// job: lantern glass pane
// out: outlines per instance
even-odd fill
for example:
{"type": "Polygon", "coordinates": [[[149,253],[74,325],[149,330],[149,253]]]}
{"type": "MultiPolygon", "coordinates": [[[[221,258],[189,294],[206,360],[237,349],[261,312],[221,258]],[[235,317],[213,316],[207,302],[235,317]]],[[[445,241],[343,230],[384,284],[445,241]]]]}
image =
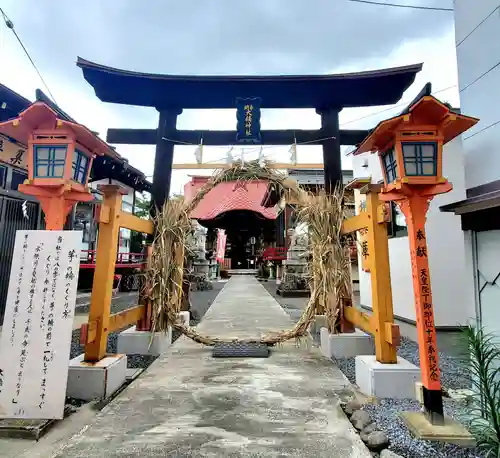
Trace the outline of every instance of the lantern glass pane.
{"type": "Polygon", "coordinates": [[[67,149],[67,145],[61,146],[38,146],[34,145],[34,178],[64,178],[64,173],[67,149]]]}
{"type": "Polygon", "coordinates": [[[417,159],[416,158],[416,149],[417,145],[415,144],[408,143],[404,143],[402,144],[403,148],[403,156],[405,160],[417,159]]]}
{"type": "Polygon", "coordinates": [[[417,166],[416,162],[405,162],[405,166],[406,174],[409,175],[417,175],[417,166]]]}
{"type": "Polygon", "coordinates": [[[397,164],[395,157],[394,151],[395,150],[391,149],[384,153],[383,158],[384,167],[387,181],[387,183],[391,183],[395,181],[398,177],[398,173],[397,164]]]}
{"type": "Polygon", "coordinates": [[[411,176],[436,176],[437,172],[437,145],[435,142],[413,143],[403,142],[402,147],[405,170],[406,175],[411,176]]]}
{"type": "Polygon", "coordinates": [[[37,156],[38,160],[48,160],[49,158],[50,147],[37,147],[36,152],[37,150],[37,156]]]}
{"type": "Polygon", "coordinates": [[[422,175],[427,176],[432,176],[436,174],[435,171],[435,164],[432,160],[431,162],[423,162],[422,165],[422,175]]]}
{"type": "Polygon", "coordinates": [[[52,173],[51,177],[53,177],[62,178],[64,175],[64,171],[65,167],[64,164],[62,165],[54,165],[53,170],[52,168],[52,173]]]}
{"type": "Polygon", "coordinates": [[[54,157],[56,161],[63,161],[65,162],[67,150],[67,147],[56,147],[58,148],[54,148],[54,157]]]}
{"type": "Polygon", "coordinates": [[[433,160],[435,159],[436,145],[427,143],[421,145],[422,158],[424,159],[433,160]]]}
{"type": "Polygon", "coordinates": [[[77,182],[81,184],[85,184],[87,176],[89,161],[87,156],[81,152],[75,149],[73,156],[72,169],[72,180],[77,182]]]}

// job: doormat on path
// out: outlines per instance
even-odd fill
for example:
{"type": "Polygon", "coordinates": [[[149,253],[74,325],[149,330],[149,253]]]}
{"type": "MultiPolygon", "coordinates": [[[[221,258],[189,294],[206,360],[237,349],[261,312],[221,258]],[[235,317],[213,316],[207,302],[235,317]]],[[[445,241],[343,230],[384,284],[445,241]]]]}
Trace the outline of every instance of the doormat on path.
{"type": "Polygon", "coordinates": [[[212,356],[215,358],[268,358],[270,355],[270,350],[268,345],[258,342],[246,342],[243,341],[239,342],[224,342],[218,343],[213,347],[212,356]]]}

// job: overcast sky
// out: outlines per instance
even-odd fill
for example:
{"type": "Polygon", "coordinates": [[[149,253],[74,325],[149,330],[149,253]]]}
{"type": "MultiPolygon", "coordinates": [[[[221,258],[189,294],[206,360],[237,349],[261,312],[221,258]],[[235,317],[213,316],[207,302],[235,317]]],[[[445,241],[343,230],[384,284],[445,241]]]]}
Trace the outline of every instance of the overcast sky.
{"type": "MultiPolygon", "coordinates": [[[[457,76],[452,12],[428,11],[371,5],[340,0],[254,0],[247,2],[228,0],[94,0],[63,2],[44,0],[3,0],[0,5],[13,22],[18,33],[38,67],[60,107],[78,121],[97,131],[104,139],[108,127],[156,128],[157,114],[153,108],[131,107],[100,102],[75,65],[77,56],[106,65],[136,71],[179,74],[320,74],[378,69],[423,62],[424,68],[401,102],[410,101],[428,80],[436,91],[451,87],[435,96],[458,106],[457,76]]],[[[46,90],[12,33],[0,23],[0,82],[29,99],[34,99],[35,88],[46,90]]],[[[297,128],[320,128],[319,116],[311,110],[271,110],[263,112],[262,129],[297,128]]],[[[235,129],[236,118],[233,110],[196,111],[183,112],[177,125],[182,129],[235,129]]],[[[370,107],[342,110],[340,121],[345,128],[370,128],[380,120],[395,114],[401,107],[351,122],[388,107],[370,107]]],[[[116,149],[147,175],[152,175],[154,160],[154,146],[120,146],[116,149]]],[[[298,147],[298,162],[321,162],[321,147],[298,147]]],[[[453,0],[396,0],[402,4],[453,7],[453,0]]],[[[194,162],[194,146],[176,147],[175,162],[194,162]]],[[[204,161],[224,159],[228,147],[204,148],[204,161]]],[[[171,191],[178,192],[193,171],[175,171],[171,191]]],[[[274,160],[288,160],[288,148],[264,148],[265,155],[274,160]]],[[[344,158],[342,167],[351,169],[350,158],[344,158]]],[[[254,148],[245,157],[256,158],[257,152],[254,148]]]]}

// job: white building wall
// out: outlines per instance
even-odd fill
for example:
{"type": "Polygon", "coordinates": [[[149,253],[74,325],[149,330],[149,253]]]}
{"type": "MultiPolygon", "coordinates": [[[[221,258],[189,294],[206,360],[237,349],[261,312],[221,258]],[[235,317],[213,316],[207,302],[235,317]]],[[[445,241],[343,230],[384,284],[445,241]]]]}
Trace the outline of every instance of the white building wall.
{"type": "MultiPolygon", "coordinates": [[[[465,114],[479,118],[479,123],[464,135],[465,170],[466,188],[476,187],[500,179],[500,5],[498,0],[455,0],[455,28],[461,111],[465,114]]],[[[477,283],[475,298],[475,305],[480,325],[484,326],[488,332],[496,333],[500,337],[500,287],[491,284],[500,272],[500,230],[475,233],[468,232],[464,234],[466,251],[466,268],[468,277],[473,281],[475,275],[477,283]],[[476,251],[472,250],[475,242],[476,251]]]]}
{"type": "Polygon", "coordinates": [[[498,152],[500,147],[500,6],[498,0],[455,0],[455,27],[461,110],[464,114],[480,118],[480,122],[464,134],[466,189],[499,179],[500,156],[498,152]]]}
{"type": "MultiPolygon", "coordinates": [[[[459,216],[440,212],[439,206],[465,198],[462,142],[459,137],[444,147],[443,158],[443,168],[444,174],[454,186],[453,192],[436,197],[432,202],[428,214],[426,227],[432,288],[435,313],[436,326],[448,326],[452,327],[464,324],[473,314],[473,292],[472,281],[466,272],[464,241],[459,216]]],[[[394,313],[399,317],[415,321],[415,314],[413,290],[408,236],[389,238],[389,251],[394,313]]],[[[376,183],[383,179],[378,156],[374,154],[365,154],[353,158],[354,177],[372,177],[372,183],[376,183]]],[[[361,304],[368,307],[372,305],[370,273],[360,271],[360,298],[361,304]]],[[[356,208],[359,202],[359,192],[356,190],[356,208]]]]}

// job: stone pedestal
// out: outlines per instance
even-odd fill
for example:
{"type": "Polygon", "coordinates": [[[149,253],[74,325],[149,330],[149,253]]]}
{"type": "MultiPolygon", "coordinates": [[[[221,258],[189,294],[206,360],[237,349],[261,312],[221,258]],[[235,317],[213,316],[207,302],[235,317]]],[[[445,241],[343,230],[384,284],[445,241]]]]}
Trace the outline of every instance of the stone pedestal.
{"type": "Polygon", "coordinates": [[[84,353],[69,361],[69,367],[67,385],[67,396],[73,398],[88,401],[99,399],[106,399],[113,395],[126,381],[127,367],[127,355],[121,354],[108,356],[96,363],[87,363],[83,361],[84,353]]]}
{"type": "Polygon", "coordinates": [[[167,333],[156,332],[154,334],[148,331],[137,331],[135,326],[121,332],[118,336],[117,343],[117,351],[120,353],[132,355],[132,354],[156,356],[166,352],[172,343],[172,330],[170,327],[167,333]]]}
{"type": "Polygon", "coordinates": [[[210,265],[209,261],[197,259],[193,261],[193,273],[196,275],[205,275],[206,280],[209,280],[210,265]]]}
{"type": "Polygon", "coordinates": [[[421,380],[420,368],[402,358],[398,358],[397,364],[384,364],[377,362],[375,356],[362,355],[364,356],[356,356],[355,362],[356,382],[362,392],[366,395],[380,398],[415,399],[415,384],[421,380]]]}
{"type": "Polygon", "coordinates": [[[344,358],[351,358],[360,355],[374,355],[374,348],[373,337],[370,335],[358,330],[352,333],[332,334],[329,333],[327,327],[322,327],[320,331],[321,346],[321,350],[324,356],[337,359],[344,358]]]}
{"type": "Polygon", "coordinates": [[[283,262],[283,269],[281,279],[279,286],[279,290],[285,292],[308,291],[308,284],[307,280],[308,270],[308,266],[306,260],[296,259],[288,259],[283,262]]]}

